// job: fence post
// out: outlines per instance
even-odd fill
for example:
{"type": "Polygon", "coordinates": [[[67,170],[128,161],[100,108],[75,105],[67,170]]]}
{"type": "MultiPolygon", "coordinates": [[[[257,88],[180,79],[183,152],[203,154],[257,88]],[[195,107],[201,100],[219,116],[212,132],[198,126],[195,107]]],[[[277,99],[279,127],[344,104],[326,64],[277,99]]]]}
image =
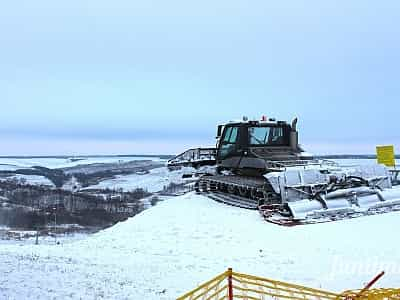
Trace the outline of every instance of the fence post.
{"type": "Polygon", "coordinates": [[[229,268],[228,271],[228,300],[233,300],[233,290],[232,275],[233,271],[232,273],[232,268],[229,268]]]}
{"type": "Polygon", "coordinates": [[[381,273],[380,273],[371,280],[357,295],[357,297],[361,297],[363,293],[370,289],[385,273],[383,270],[381,273]]]}

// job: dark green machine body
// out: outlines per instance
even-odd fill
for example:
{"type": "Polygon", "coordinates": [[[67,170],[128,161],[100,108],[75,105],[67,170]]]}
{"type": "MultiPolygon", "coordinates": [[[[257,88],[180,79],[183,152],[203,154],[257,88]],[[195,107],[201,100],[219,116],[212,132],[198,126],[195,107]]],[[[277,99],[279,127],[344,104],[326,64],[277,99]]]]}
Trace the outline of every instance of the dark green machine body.
{"type": "Polygon", "coordinates": [[[269,172],[281,170],[283,166],[294,165],[298,165],[312,160],[312,157],[307,155],[298,144],[298,133],[296,129],[297,119],[295,119],[291,125],[283,121],[253,121],[233,122],[219,127],[217,136],[218,140],[216,161],[219,170],[230,170],[237,174],[253,176],[261,175],[269,172]]]}

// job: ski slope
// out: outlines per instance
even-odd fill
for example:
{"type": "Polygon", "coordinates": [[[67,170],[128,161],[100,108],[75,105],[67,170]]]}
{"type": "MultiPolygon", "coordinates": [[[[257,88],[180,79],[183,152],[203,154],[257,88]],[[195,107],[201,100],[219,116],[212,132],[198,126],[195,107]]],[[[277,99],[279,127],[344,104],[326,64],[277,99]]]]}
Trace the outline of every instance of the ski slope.
{"type": "Polygon", "coordinates": [[[387,273],[378,285],[387,287],[400,286],[400,252],[398,248],[396,228],[400,227],[400,216],[398,212],[329,223],[290,228],[277,226],[264,222],[256,212],[221,204],[192,193],[165,201],[146,211],[84,240],[58,245],[0,245],[0,299],[173,299],[230,267],[237,271],[336,291],[360,287],[381,270],[387,273]]]}

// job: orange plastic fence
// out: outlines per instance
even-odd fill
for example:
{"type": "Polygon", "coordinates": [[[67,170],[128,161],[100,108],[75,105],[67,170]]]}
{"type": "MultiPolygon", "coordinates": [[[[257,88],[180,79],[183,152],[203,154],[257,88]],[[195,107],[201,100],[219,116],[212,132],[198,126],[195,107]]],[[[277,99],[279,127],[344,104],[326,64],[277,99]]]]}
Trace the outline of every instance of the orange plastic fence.
{"type": "Polygon", "coordinates": [[[316,299],[326,300],[330,299],[345,300],[368,299],[374,300],[395,299],[400,300],[400,289],[385,289],[361,290],[347,291],[340,294],[319,289],[316,289],[294,284],[264,278],[235,272],[229,269],[227,271],[206,282],[195,289],[176,299],[179,300],[224,300],[243,299],[247,300],[288,299],[300,300],[309,299],[316,299]]]}

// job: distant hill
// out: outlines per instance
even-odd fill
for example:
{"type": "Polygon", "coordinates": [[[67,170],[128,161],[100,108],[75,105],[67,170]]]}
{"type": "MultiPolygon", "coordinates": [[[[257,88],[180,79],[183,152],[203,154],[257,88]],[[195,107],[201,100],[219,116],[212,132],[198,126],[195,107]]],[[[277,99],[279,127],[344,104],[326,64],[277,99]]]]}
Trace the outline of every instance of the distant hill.
{"type": "MultiPolygon", "coordinates": [[[[314,156],[317,158],[324,159],[376,159],[376,155],[374,154],[341,154],[337,155],[318,155],[314,156]]],[[[400,159],[400,155],[395,155],[396,159],[400,159]]]]}

